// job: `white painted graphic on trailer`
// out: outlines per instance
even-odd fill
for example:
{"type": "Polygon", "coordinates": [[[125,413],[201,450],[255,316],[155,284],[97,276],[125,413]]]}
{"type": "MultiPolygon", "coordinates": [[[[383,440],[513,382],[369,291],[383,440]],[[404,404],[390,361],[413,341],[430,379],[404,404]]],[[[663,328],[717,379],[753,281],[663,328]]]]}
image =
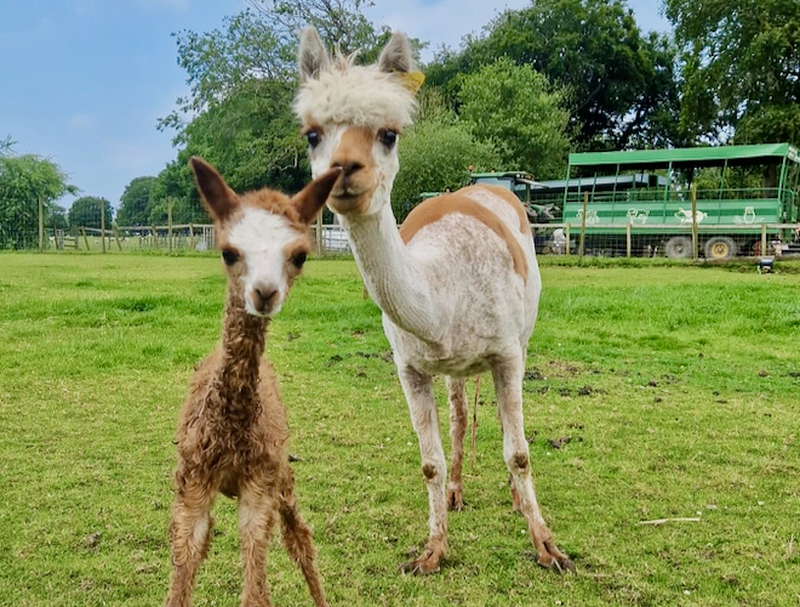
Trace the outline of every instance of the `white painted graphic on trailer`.
{"type": "Polygon", "coordinates": [[[650,210],[639,210],[635,208],[631,208],[627,211],[626,215],[630,224],[638,224],[642,225],[646,224],[648,218],[650,210]]]}
{"type": "Polygon", "coordinates": [[[756,223],[763,223],[765,219],[761,218],[756,218],[755,208],[752,206],[745,207],[743,215],[740,216],[738,215],[734,217],[734,223],[739,224],[750,225],[756,223]]]}
{"type": "MultiPolygon", "coordinates": [[[[586,217],[586,225],[599,224],[599,218],[596,210],[588,209],[586,217]]],[[[583,215],[583,210],[579,209],[576,214],[576,218],[580,221],[583,215]]]]}
{"type": "MultiPolygon", "coordinates": [[[[680,219],[681,224],[688,224],[692,223],[692,213],[691,209],[685,211],[683,208],[679,208],[679,210],[675,214],[676,218],[680,219]]],[[[698,224],[702,222],[704,218],[708,217],[708,214],[698,209],[695,214],[696,220],[698,224]]]]}

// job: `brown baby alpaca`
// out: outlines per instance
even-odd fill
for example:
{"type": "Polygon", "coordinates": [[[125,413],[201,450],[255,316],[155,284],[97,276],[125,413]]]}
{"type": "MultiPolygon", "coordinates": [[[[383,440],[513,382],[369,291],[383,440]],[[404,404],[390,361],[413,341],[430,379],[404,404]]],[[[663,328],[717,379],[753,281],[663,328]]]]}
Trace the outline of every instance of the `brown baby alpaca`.
{"type": "Polygon", "coordinates": [[[271,315],[279,309],[311,246],[308,226],[325,201],[339,170],[330,171],[292,198],[267,189],[237,197],[212,166],[195,157],[191,163],[199,190],[214,221],[228,276],[228,288],[221,343],[197,368],[181,413],[177,435],[177,462],[171,536],[173,572],[166,606],[189,606],[196,573],[208,549],[213,519],[209,511],[218,492],[238,500],[238,522],[245,575],[241,606],[262,607],[271,605],[266,576],[266,550],[276,518],[280,519],[283,539],[290,556],[299,564],[316,606],[327,606],[317,568],[311,530],[300,516],[295,499],[293,475],[288,463],[288,429],[286,417],[271,364],[264,358],[265,334],[271,315]],[[284,264],[274,263],[277,255],[285,257],[284,264]],[[271,255],[269,264],[257,257],[271,255]],[[282,276],[269,275],[281,267],[282,276]]]}

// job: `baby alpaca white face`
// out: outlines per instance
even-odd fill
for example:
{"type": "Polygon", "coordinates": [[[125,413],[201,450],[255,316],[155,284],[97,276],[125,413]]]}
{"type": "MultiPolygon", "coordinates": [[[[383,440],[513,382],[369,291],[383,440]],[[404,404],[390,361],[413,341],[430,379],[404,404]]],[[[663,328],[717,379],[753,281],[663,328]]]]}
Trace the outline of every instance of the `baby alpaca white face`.
{"type": "Polygon", "coordinates": [[[282,215],[273,213],[261,208],[245,207],[234,222],[226,229],[224,241],[221,246],[223,259],[229,272],[232,288],[237,280],[243,291],[246,311],[250,314],[261,317],[269,317],[279,312],[295,277],[299,274],[308,252],[308,239],[282,215]]]}

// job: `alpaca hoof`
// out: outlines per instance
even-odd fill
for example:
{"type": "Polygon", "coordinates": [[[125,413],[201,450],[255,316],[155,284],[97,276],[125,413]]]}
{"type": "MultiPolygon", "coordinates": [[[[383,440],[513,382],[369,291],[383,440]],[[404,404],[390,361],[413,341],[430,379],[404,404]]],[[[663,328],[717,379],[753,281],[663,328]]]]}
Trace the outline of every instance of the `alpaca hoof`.
{"type": "Polygon", "coordinates": [[[449,510],[458,511],[462,511],[464,508],[463,496],[461,488],[452,488],[448,489],[447,504],[449,510]]]}
{"type": "Polygon", "coordinates": [[[557,556],[547,553],[544,556],[540,555],[537,560],[538,565],[551,570],[559,574],[563,574],[567,572],[577,573],[576,568],[572,560],[560,552],[557,556]]]}
{"type": "Polygon", "coordinates": [[[435,554],[432,550],[426,548],[421,556],[402,565],[401,570],[402,574],[423,575],[427,575],[439,571],[440,555],[435,554]]]}

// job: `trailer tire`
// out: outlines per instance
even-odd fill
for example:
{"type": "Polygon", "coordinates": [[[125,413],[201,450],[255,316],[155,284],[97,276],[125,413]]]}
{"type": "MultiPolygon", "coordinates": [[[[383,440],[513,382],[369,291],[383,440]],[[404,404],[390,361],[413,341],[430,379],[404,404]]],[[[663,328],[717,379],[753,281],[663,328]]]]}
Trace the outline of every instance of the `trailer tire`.
{"type": "Polygon", "coordinates": [[[706,259],[721,260],[731,258],[737,256],[737,246],[734,240],[725,236],[715,236],[710,238],[705,244],[704,250],[706,259]]]}
{"type": "Polygon", "coordinates": [[[683,259],[691,257],[692,253],[692,240],[684,236],[674,236],[665,242],[665,254],[667,258],[674,259],[683,259]]]}

